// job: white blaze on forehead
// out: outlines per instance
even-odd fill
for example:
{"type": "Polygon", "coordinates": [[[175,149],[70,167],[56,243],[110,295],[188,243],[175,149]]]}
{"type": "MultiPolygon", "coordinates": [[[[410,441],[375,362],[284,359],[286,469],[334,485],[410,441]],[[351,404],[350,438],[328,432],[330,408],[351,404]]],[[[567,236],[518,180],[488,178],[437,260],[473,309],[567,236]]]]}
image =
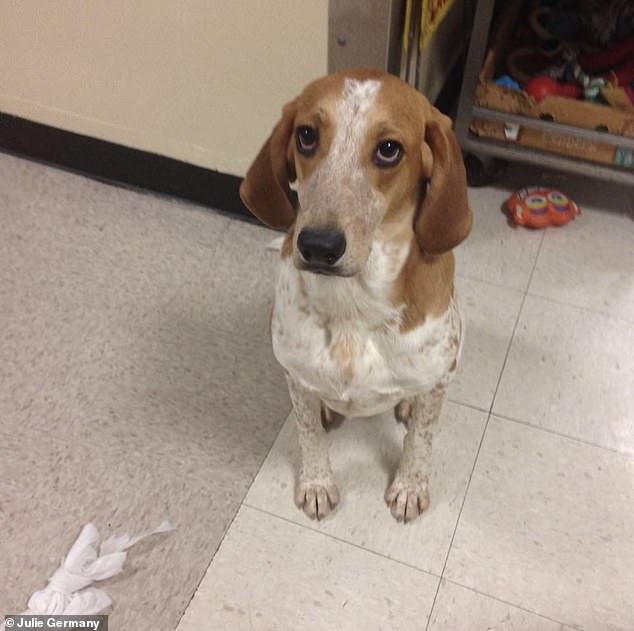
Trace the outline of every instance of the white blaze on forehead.
{"type": "Polygon", "coordinates": [[[344,85],[338,109],[340,116],[349,119],[345,122],[351,124],[372,107],[376,99],[381,83],[377,80],[367,80],[363,81],[350,79],[345,79],[344,85]]]}
{"type": "Polygon", "coordinates": [[[352,158],[358,158],[358,151],[365,138],[368,120],[368,113],[375,103],[381,84],[376,80],[369,80],[363,81],[350,79],[346,79],[337,109],[336,130],[329,156],[335,164],[343,165],[352,158]]]}

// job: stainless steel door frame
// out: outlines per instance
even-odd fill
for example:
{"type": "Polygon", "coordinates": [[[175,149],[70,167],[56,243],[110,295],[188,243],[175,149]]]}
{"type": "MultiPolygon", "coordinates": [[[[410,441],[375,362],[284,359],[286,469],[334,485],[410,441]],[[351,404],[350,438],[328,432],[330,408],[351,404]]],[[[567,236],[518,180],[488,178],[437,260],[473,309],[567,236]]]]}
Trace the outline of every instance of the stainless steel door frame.
{"type": "Polygon", "coordinates": [[[373,66],[398,75],[400,70],[401,50],[401,43],[406,0],[329,0],[328,57],[328,72],[360,66],[373,66]]]}

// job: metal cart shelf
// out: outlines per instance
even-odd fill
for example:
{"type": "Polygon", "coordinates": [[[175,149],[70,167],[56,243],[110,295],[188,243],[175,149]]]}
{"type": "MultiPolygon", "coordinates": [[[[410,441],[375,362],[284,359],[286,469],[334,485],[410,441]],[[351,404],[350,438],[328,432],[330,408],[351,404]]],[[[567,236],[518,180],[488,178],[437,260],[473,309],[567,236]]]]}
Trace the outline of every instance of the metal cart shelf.
{"type": "Polygon", "coordinates": [[[616,166],[609,166],[581,159],[574,158],[523,146],[514,142],[505,142],[478,137],[469,130],[473,116],[482,119],[516,124],[548,132],[560,133],[601,142],[613,142],[621,147],[634,149],[634,138],[630,138],[591,130],[494,110],[475,105],[475,96],[481,69],[487,47],[488,37],[494,10],[495,0],[479,0],[476,7],[471,38],[467,56],[455,126],[459,141],[464,151],[475,154],[486,155],[513,161],[527,162],[561,170],[573,172],[610,181],[634,185],[634,171],[616,166]]]}

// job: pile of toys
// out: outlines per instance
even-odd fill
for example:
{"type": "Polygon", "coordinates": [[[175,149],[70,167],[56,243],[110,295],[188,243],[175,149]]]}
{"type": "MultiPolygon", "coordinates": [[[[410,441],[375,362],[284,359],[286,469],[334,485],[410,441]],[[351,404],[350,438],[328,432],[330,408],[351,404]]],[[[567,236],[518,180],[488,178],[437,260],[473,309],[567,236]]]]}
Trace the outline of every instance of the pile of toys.
{"type": "Polygon", "coordinates": [[[634,2],[630,0],[534,0],[525,6],[523,15],[516,28],[513,47],[505,59],[506,73],[496,79],[498,84],[511,89],[523,89],[538,103],[550,94],[603,103],[627,109],[634,109],[634,2]]]}

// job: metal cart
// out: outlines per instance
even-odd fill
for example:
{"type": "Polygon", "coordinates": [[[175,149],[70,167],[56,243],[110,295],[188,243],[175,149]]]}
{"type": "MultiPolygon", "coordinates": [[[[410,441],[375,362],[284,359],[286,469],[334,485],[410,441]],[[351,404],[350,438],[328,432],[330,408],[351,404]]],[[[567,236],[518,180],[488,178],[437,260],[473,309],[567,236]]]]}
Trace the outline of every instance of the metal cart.
{"type": "MultiPolygon", "coordinates": [[[[481,68],[487,48],[488,37],[494,10],[495,0],[479,0],[476,7],[471,38],[467,56],[455,126],[459,141],[464,151],[469,154],[494,157],[511,161],[522,161],[611,181],[634,185],[634,171],[616,166],[609,166],[584,160],[542,151],[513,143],[481,138],[470,132],[470,124],[473,117],[493,121],[515,124],[548,132],[564,134],[599,142],[609,142],[625,148],[634,150],[634,138],[606,133],[498,111],[475,105],[475,95],[481,68]]],[[[469,161],[466,166],[469,172],[469,161]]]]}

